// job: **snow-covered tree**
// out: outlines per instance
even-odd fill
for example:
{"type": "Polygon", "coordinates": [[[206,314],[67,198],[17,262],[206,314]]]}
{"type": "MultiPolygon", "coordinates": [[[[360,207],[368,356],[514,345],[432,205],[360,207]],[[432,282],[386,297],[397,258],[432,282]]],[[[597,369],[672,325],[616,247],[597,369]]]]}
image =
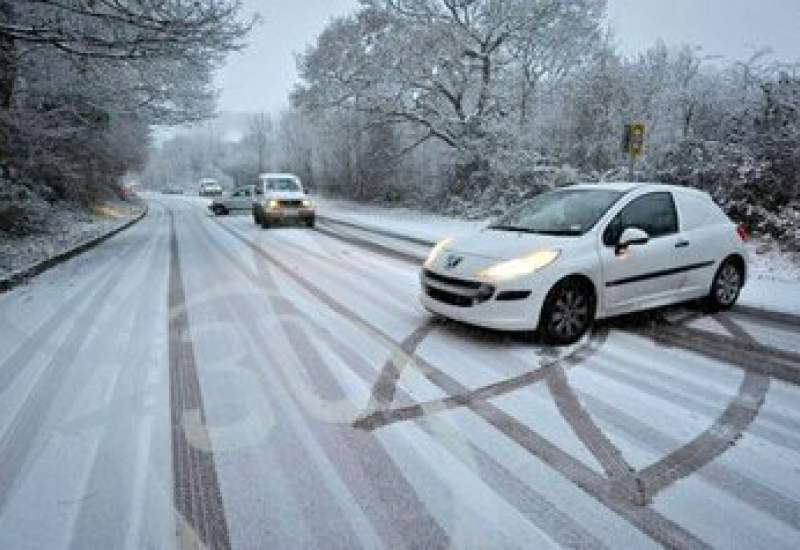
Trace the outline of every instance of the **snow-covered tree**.
{"type": "Polygon", "coordinates": [[[472,175],[487,170],[491,157],[506,142],[506,125],[516,111],[528,108],[533,88],[541,78],[560,76],[586,56],[581,47],[595,37],[606,5],[600,0],[405,0],[363,0],[356,14],[334,21],[299,61],[303,83],[294,94],[295,104],[306,110],[342,110],[364,113],[370,123],[397,125],[411,130],[407,150],[433,139],[452,147],[457,157],[457,182],[465,186],[472,175]],[[507,83],[517,82],[526,74],[521,93],[513,94],[507,83]]]}
{"type": "Polygon", "coordinates": [[[254,22],[239,20],[239,0],[0,0],[0,187],[0,217],[6,205],[14,202],[15,190],[21,186],[37,195],[51,198],[88,200],[100,190],[114,187],[125,172],[142,168],[151,125],[198,121],[213,114],[216,95],[212,85],[213,72],[228,52],[242,47],[242,40],[254,22]]]}

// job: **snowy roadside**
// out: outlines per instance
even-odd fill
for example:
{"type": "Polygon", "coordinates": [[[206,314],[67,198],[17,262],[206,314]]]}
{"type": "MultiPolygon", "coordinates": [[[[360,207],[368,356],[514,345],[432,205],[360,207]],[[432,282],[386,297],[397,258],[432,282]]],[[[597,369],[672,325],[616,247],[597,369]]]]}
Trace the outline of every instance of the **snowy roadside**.
{"type": "Polygon", "coordinates": [[[4,280],[23,271],[109,233],[134,219],[143,212],[145,205],[135,202],[114,201],[104,203],[94,208],[91,212],[74,209],[55,209],[50,213],[47,227],[40,233],[23,237],[13,237],[0,233],[0,280],[4,280]]]}
{"type": "Polygon", "coordinates": [[[318,207],[318,212],[322,215],[329,215],[334,218],[379,228],[421,239],[432,241],[437,241],[446,236],[456,236],[474,231],[486,224],[488,220],[464,220],[420,211],[407,208],[392,208],[337,199],[330,199],[315,197],[318,207]]]}
{"type": "MultiPolygon", "coordinates": [[[[775,242],[770,239],[755,238],[749,243],[751,266],[750,278],[742,293],[739,303],[752,307],[785,313],[800,314],[800,258],[781,252],[775,242]]],[[[475,231],[489,221],[467,221],[418,211],[406,208],[390,208],[337,199],[317,198],[319,212],[335,218],[375,227],[418,238],[435,241],[445,236],[455,236],[475,231]]]]}

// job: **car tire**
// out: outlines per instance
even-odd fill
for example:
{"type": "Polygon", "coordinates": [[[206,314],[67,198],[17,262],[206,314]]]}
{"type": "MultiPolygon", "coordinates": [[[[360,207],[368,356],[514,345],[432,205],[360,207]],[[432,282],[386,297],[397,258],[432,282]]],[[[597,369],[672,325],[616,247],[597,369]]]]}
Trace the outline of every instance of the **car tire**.
{"type": "Polygon", "coordinates": [[[706,304],[709,310],[713,312],[729,310],[734,306],[740,294],[744,280],[744,275],[742,266],[733,258],[728,258],[721,264],[714,277],[708,297],[706,299],[706,304]]]}
{"type": "Polygon", "coordinates": [[[312,217],[305,220],[305,225],[310,228],[314,228],[315,226],[315,217],[312,217]]]}
{"type": "Polygon", "coordinates": [[[545,343],[559,346],[572,344],[581,339],[592,326],[594,322],[596,298],[594,291],[589,283],[571,277],[560,282],[551,289],[546,298],[541,312],[538,330],[539,336],[545,343]]]}
{"type": "Polygon", "coordinates": [[[266,218],[262,218],[260,221],[260,225],[262,229],[269,229],[271,224],[270,223],[266,218]]]}

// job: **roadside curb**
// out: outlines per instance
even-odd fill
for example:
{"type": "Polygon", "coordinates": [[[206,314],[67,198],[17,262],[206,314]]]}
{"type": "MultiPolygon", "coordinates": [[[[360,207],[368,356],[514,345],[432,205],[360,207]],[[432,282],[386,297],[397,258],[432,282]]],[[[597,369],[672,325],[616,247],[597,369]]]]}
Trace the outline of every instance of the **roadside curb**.
{"type": "Polygon", "coordinates": [[[30,279],[95,247],[114,236],[129,228],[143,219],[149,213],[149,205],[145,203],[142,212],[132,219],[106,233],[83,242],[54,256],[43,260],[26,268],[14,272],[6,278],[0,279],[0,294],[7,292],[25,283],[30,279]]]}

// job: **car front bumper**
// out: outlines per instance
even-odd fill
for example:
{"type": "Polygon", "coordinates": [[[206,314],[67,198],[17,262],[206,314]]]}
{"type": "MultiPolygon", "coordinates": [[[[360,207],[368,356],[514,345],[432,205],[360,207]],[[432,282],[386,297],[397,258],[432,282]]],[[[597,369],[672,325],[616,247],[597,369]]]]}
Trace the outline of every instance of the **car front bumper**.
{"type": "Polygon", "coordinates": [[[259,215],[269,221],[274,222],[285,220],[299,220],[303,221],[313,219],[315,218],[315,210],[312,208],[285,208],[265,209],[261,206],[259,209],[259,215]]]}
{"type": "Polygon", "coordinates": [[[535,330],[538,326],[540,313],[545,295],[515,281],[502,284],[482,285],[475,281],[452,279],[430,271],[422,270],[421,281],[420,303],[429,311],[451,319],[469,324],[498,330],[519,331],[535,330]]]}

